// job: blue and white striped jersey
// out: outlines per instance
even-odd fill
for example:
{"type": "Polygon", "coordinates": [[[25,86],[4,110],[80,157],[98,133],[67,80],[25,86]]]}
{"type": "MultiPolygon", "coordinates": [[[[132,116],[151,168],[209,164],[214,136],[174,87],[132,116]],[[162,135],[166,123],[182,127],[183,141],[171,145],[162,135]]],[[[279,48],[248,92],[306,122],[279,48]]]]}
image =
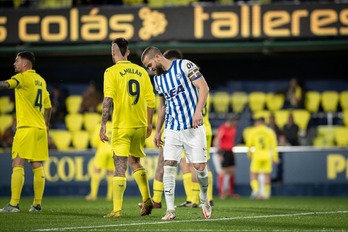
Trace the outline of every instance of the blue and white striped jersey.
{"type": "Polygon", "coordinates": [[[198,68],[194,63],[188,60],[182,60],[178,59],[173,61],[169,70],[158,76],[154,76],[155,89],[160,96],[164,96],[166,100],[165,103],[166,107],[165,124],[165,129],[178,130],[188,129],[192,127],[192,121],[198,100],[198,89],[191,82],[197,79],[203,77],[198,68]]]}

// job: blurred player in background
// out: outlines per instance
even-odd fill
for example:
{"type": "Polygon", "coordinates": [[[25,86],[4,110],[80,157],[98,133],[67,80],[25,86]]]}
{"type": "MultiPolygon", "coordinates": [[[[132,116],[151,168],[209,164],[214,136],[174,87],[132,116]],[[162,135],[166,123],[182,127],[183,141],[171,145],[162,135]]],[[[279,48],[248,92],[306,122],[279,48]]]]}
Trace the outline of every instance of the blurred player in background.
{"type": "Polygon", "coordinates": [[[107,134],[106,124],[110,116],[111,109],[113,105],[112,126],[112,143],[115,172],[113,179],[113,211],[104,217],[113,218],[117,218],[122,217],[123,197],[126,187],[126,180],[127,160],[133,172],[133,175],[142,196],[143,204],[139,214],[143,216],[151,214],[153,206],[150,194],[148,180],[146,171],[140,163],[140,159],[146,156],[144,151],[145,139],[151,135],[152,129],[152,121],[155,104],[155,97],[150,78],[146,70],[140,66],[132,63],[126,59],[130,53],[127,40],[123,38],[117,38],[112,43],[112,58],[116,64],[105,70],[104,77],[104,95],[100,133],[100,138],[103,143],[109,141],[107,134]]]}
{"type": "Polygon", "coordinates": [[[277,147],[277,142],[275,132],[271,128],[267,127],[265,123],[265,119],[261,117],[255,119],[255,127],[253,127],[248,135],[246,143],[248,148],[248,157],[251,161],[250,166],[250,184],[252,192],[250,197],[253,199],[266,199],[270,198],[271,192],[271,181],[270,174],[272,171],[272,161],[277,164],[279,161],[277,147]],[[264,193],[260,193],[260,188],[259,177],[260,173],[264,175],[265,184],[264,189],[264,193]]]}
{"type": "Polygon", "coordinates": [[[32,52],[24,51],[17,54],[14,64],[16,75],[12,76],[10,80],[0,81],[0,89],[14,89],[15,93],[17,128],[14,138],[12,149],[12,165],[13,169],[11,177],[11,200],[4,208],[0,209],[0,212],[20,212],[19,204],[22,190],[24,183],[24,166],[26,160],[31,164],[33,172],[34,200],[28,212],[41,212],[41,207],[45,184],[45,174],[43,166],[43,162],[47,160],[49,156],[48,149],[48,134],[51,111],[51,103],[47,89],[46,81],[33,69],[35,62],[35,57],[32,52]]]}
{"type": "MultiPolygon", "coordinates": [[[[94,157],[93,164],[93,171],[91,175],[90,188],[90,193],[84,198],[89,201],[93,201],[97,199],[100,182],[102,178],[102,171],[106,169],[107,192],[106,196],[106,200],[111,201],[112,199],[112,188],[114,169],[114,165],[112,155],[112,150],[111,139],[107,142],[103,143],[98,139],[96,153],[94,157]]],[[[111,137],[112,129],[112,124],[109,120],[106,125],[106,130],[110,139],[111,137]]],[[[97,130],[99,134],[99,130],[97,130]]]]}

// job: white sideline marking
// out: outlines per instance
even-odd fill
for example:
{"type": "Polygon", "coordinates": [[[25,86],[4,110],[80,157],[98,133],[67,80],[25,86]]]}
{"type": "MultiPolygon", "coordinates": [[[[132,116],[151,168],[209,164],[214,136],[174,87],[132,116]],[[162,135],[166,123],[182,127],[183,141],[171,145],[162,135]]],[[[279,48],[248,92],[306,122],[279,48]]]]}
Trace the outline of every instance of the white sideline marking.
{"type": "Polygon", "coordinates": [[[165,221],[153,222],[135,223],[123,224],[107,225],[93,226],[71,227],[56,228],[40,229],[36,229],[31,231],[59,231],[85,229],[94,229],[101,228],[120,227],[133,226],[148,225],[155,225],[173,223],[182,223],[201,222],[205,222],[226,221],[230,220],[247,219],[253,219],[268,218],[283,217],[304,216],[310,215],[337,214],[343,214],[348,213],[348,209],[347,211],[338,211],[316,212],[299,213],[291,214],[266,215],[254,216],[237,217],[225,218],[215,218],[207,219],[185,220],[177,220],[165,221]]]}

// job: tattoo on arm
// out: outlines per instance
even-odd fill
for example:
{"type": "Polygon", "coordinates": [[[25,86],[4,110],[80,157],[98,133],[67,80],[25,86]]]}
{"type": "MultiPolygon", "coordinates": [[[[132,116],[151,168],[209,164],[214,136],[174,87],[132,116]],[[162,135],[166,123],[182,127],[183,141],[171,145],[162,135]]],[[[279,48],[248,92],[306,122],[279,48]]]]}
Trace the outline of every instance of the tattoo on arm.
{"type": "Polygon", "coordinates": [[[103,101],[102,116],[102,124],[106,124],[109,118],[110,114],[111,107],[113,102],[112,98],[106,97],[105,97],[103,101]]]}

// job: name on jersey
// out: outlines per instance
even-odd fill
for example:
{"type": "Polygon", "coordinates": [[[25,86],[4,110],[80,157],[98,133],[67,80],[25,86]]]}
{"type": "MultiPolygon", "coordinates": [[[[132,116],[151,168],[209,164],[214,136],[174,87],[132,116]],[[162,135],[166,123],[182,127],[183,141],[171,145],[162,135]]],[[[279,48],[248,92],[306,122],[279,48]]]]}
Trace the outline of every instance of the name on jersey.
{"type": "Polygon", "coordinates": [[[136,69],[130,68],[126,68],[128,69],[124,69],[122,73],[121,71],[120,74],[122,77],[127,74],[135,74],[139,76],[140,78],[142,75],[142,73],[136,69]]]}
{"type": "Polygon", "coordinates": [[[171,89],[167,92],[164,92],[164,94],[166,97],[167,98],[172,98],[178,95],[179,93],[184,92],[184,87],[181,85],[180,85],[176,87],[171,89]]]}
{"type": "Polygon", "coordinates": [[[35,86],[42,86],[42,82],[38,80],[35,80],[35,86]]]}

